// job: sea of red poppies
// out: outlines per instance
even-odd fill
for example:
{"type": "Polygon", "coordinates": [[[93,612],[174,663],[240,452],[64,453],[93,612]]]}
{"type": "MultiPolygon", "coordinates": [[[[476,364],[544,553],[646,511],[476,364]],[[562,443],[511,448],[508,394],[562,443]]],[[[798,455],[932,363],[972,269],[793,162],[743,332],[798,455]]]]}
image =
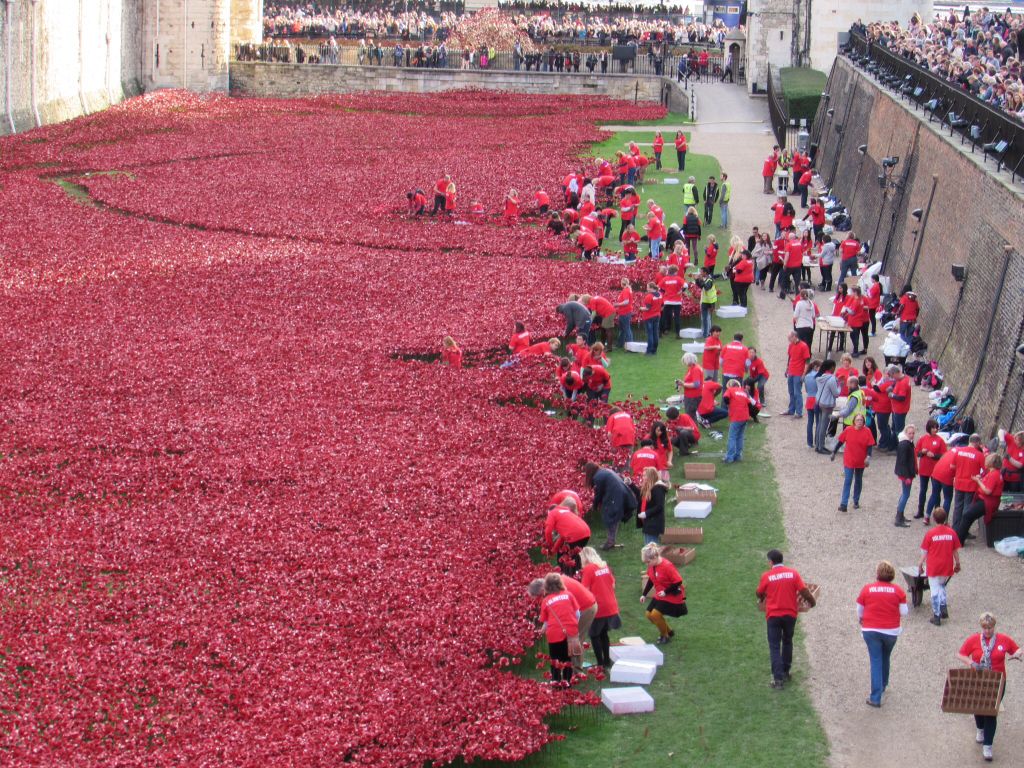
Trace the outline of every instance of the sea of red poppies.
{"type": "Polygon", "coordinates": [[[138,98],[97,115],[0,140],[0,763],[27,765],[421,765],[479,758],[519,759],[551,739],[543,719],[581,694],[550,689],[507,669],[532,648],[536,632],[523,585],[538,572],[527,551],[538,544],[545,500],[554,489],[581,486],[580,462],[606,454],[602,433],[509,401],[552,397],[551,367],[541,361],[502,371],[493,364],[519,319],[539,338],[560,330],[553,308],[572,291],[608,292],[622,269],[545,258],[568,248],[535,226],[406,219],[404,192],[450,172],[464,207],[477,198],[495,213],[512,186],[526,199],[540,186],[560,201],[559,182],[598,135],[594,122],[659,118],[661,108],[571,97],[548,98],[466,92],[436,96],[360,95],[285,101],[241,100],[169,92],[138,98]],[[408,358],[436,352],[447,333],[459,340],[471,367],[458,370],[408,358]]]}

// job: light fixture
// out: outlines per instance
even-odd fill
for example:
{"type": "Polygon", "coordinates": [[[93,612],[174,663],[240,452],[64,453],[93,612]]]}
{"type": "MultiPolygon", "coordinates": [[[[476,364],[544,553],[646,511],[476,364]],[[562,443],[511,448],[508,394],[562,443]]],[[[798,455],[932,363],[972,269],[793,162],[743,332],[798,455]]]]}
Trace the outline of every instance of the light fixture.
{"type": "Polygon", "coordinates": [[[830,109],[827,109],[826,113],[828,117],[833,117],[834,115],[835,110],[832,108],[828,108],[830,109]]]}
{"type": "Polygon", "coordinates": [[[866,155],[867,149],[867,145],[865,144],[861,144],[857,149],[858,152],[862,155],[866,155]]]}
{"type": "Polygon", "coordinates": [[[890,157],[885,157],[882,161],[882,165],[883,169],[891,169],[895,167],[899,162],[899,157],[892,156],[890,157]]]}
{"type": "Polygon", "coordinates": [[[964,282],[967,272],[967,267],[964,265],[952,264],[951,269],[953,279],[957,282],[964,282]]]}
{"type": "Polygon", "coordinates": [[[923,215],[923,210],[920,208],[915,208],[911,213],[911,215],[915,220],[920,221],[923,215]]]}
{"type": "Polygon", "coordinates": [[[821,94],[821,98],[826,100],[830,100],[831,96],[830,93],[826,92],[822,92],[821,94]]]}

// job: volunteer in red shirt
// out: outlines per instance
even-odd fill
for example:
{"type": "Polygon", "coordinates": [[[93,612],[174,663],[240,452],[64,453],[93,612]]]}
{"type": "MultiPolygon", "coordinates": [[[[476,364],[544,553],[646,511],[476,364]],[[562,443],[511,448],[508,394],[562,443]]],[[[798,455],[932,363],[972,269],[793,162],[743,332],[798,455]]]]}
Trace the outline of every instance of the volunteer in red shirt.
{"type": "Polygon", "coordinates": [[[582,640],[578,646],[578,650],[571,650],[570,655],[574,669],[578,672],[583,672],[583,653],[582,638],[589,635],[589,631],[598,609],[596,598],[593,593],[576,578],[569,576],[563,577],[563,583],[566,589],[575,599],[579,607],[578,626],[578,634],[582,640]]]}
{"type": "Polygon", "coordinates": [[[939,507],[935,512],[936,527],[929,530],[924,537],[921,546],[922,555],[919,564],[919,573],[928,577],[933,616],[929,621],[939,627],[943,618],[948,618],[946,586],[954,574],[960,572],[959,550],[961,546],[960,538],[954,530],[946,525],[947,511],[939,507]]]}
{"type": "Polygon", "coordinates": [[[569,489],[565,489],[554,494],[549,500],[549,506],[557,506],[567,499],[571,499],[578,515],[582,516],[584,510],[581,498],[577,492],[569,489]]]}
{"type": "Polygon", "coordinates": [[[697,356],[693,353],[686,353],[681,360],[687,370],[683,381],[676,380],[676,388],[682,390],[684,407],[685,412],[692,418],[696,420],[697,411],[703,392],[703,383],[705,379],[704,371],[697,362],[697,356]]]}
{"type": "Polygon", "coordinates": [[[641,200],[639,196],[631,186],[627,186],[621,189],[620,214],[621,220],[619,238],[621,243],[623,233],[628,225],[633,224],[636,218],[641,200]]]}
{"type": "Polygon", "coordinates": [[[641,237],[632,224],[626,227],[622,237],[623,257],[626,262],[637,260],[639,245],[641,237]]]}
{"type": "Polygon", "coordinates": [[[871,676],[871,691],[866,703],[873,707],[880,707],[883,694],[889,682],[890,656],[902,629],[901,620],[908,612],[905,591],[893,583],[896,571],[890,562],[881,561],[876,568],[876,581],[863,587],[857,599],[857,611],[863,637],[869,653],[871,676]]]}
{"type": "Polygon", "coordinates": [[[645,351],[645,355],[656,355],[660,336],[660,326],[663,301],[663,297],[655,282],[648,282],[647,287],[647,292],[644,296],[641,303],[641,319],[645,324],[647,347],[645,351]]]}
{"type": "Polygon", "coordinates": [[[744,336],[741,332],[734,335],[733,341],[724,346],[722,353],[722,367],[723,382],[727,383],[728,379],[734,378],[740,381],[744,379],[749,360],[748,348],[743,343],[744,336]]]}
{"type": "Polygon", "coordinates": [[[897,315],[899,321],[900,335],[906,343],[910,343],[915,323],[916,324],[920,309],[916,294],[912,291],[908,291],[900,297],[897,315]]]}
{"type": "Polygon", "coordinates": [[[892,414],[892,402],[888,396],[894,382],[888,375],[889,368],[887,368],[882,380],[872,386],[872,409],[875,415],[875,421],[879,436],[879,448],[886,451],[894,450],[897,444],[896,437],[898,433],[893,431],[890,425],[892,414]]]}
{"type": "Polygon", "coordinates": [[[425,212],[426,198],[421,189],[407,192],[408,212],[409,216],[422,216],[425,212]]]}
{"type": "Polygon", "coordinates": [[[590,261],[596,256],[599,246],[599,242],[593,231],[581,227],[577,240],[577,244],[581,251],[581,258],[586,261],[590,261]]]}
{"type": "Polygon", "coordinates": [[[702,355],[701,366],[707,379],[714,381],[718,381],[718,373],[720,365],[720,358],[722,349],[721,338],[722,327],[713,324],[710,329],[710,333],[704,342],[704,349],[702,355]]]}
{"type": "MultiPolygon", "coordinates": [[[[958,660],[976,670],[988,670],[1006,676],[1006,660],[1010,658],[1022,660],[1022,650],[1012,637],[995,631],[996,617],[987,611],[981,615],[979,620],[981,632],[968,637],[959,650],[958,660]]],[[[989,715],[975,715],[976,741],[982,745],[982,756],[988,762],[994,758],[992,748],[998,717],[989,715]]],[[[996,702],[997,709],[1001,702],[996,702]]]]}
{"type": "Polygon", "coordinates": [[[531,338],[523,323],[517,321],[514,326],[514,331],[508,343],[508,348],[511,355],[516,355],[521,353],[524,349],[530,345],[531,338]]]}
{"type": "Polygon", "coordinates": [[[603,402],[607,402],[609,397],[612,384],[610,375],[602,365],[592,364],[581,369],[581,376],[586,386],[588,399],[593,400],[599,400],[603,402]]]}
{"type": "Polygon", "coordinates": [[[656,644],[667,644],[675,634],[669,627],[664,616],[677,618],[687,614],[685,589],[682,578],[674,565],[661,556],[661,546],[655,543],[651,543],[644,546],[641,552],[642,562],[647,565],[647,580],[640,599],[642,605],[647,599],[647,594],[653,590],[654,596],[646,611],[647,619],[659,629],[659,636],[656,644]]]}
{"type": "Polygon", "coordinates": [[[844,481],[838,512],[847,512],[852,484],[854,509],[859,509],[859,503],[862,487],[864,469],[867,464],[868,448],[876,444],[871,432],[865,425],[865,415],[858,413],[854,418],[853,424],[842,431],[838,438],[838,442],[832,454],[832,461],[834,461],[840,445],[846,446],[843,453],[844,481]]]}
{"type": "Polygon", "coordinates": [[[998,508],[1003,490],[1002,465],[1001,455],[993,453],[984,458],[984,470],[975,475],[976,491],[974,499],[964,510],[960,521],[954,526],[962,542],[974,537],[969,534],[971,527],[976,520],[983,517],[986,525],[990,524],[998,508]]]}
{"type": "Polygon", "coordinates": [[[880,307],[882,290],[878,274],[876,274],[871,276],[871,283],[864,298],[864,304],[869,313],[870,329],[870,336],[874,337],[876,333],[877,312],[880,307]]]}
{"type": "Polygon", "coordinates": [[[929,525],[934,504],[927,504],[928,489],[936,465],[941,457],[947,450],[947,446],[944,440],[938,435],[939,427],[938,422],[934,419],[929,419],[926,423],[924,435],[918,439],[915,449],[918,461],[919,484],[918,511],[914,518],[924,518],[924,524],[929,525]]]}
{"type": "Polygon", "coordinates": [[[716,381],[710,380],[706,380],[703,385],[701,400],[697,410],[699,416],[707,426],[728,416],[728,409],[716,405],[716,400],[717,394],[724,388],[716,381]]]}
{"type": "Polygon", "coordinates": [[[596,614],[589,628],[589,635],[596,659],[598,665],[607,669],[611,667],[609,631],[621,628],[621,622],[615,589],[615,578],[611,569],[594,548],[586,546],[581,552],[582,571],[581,575],[582,585],[590,591],[596,600],[596,614]]]}
{"type": "Polygon", "coordinates": [[[750,418],[750,405],[752,401],[751,397],[737,379],[728,379],[722,399],[728,403],[729,421],[730,423],[726,454],[724,458],[724,463],[728,464],[741,461],[747,424],[750,418]]]}
{"type": "Polygon", "coordinates": [[[1010,433],[1000,429],[998,435],[1000,440],[1003,444],[1005,457],[1003,468],[1004,490],[1008,493],[1019,493],[1024,487],[1022,480],[1024,476],[1024,432],[1010,433]]]}
{"type": "Polygon", "coordinates": [[[641,447],[634,452],[630,462],[630,469],[633,475],[634,482],[638,487],[641,482],[644,470],[649,467],[653,467],[660,472],[666,468],[665,462],[660,454],[654,448],[652,442],[648,438],[641,441],[641,447]]]}
{"type": "Polygon", "coordinates": [[[765,194],[772,194],[772,185],[777,163],[775,154],[773,153],[766,158],[762,166],[763,190],[765,194]]]}
{"type": "Polygon", "coordinates": [[[616,310],[612,302],[603,296],[592,296],[585,294],[579,299],[592,313],[592,325],[590,342],[593,343],[596,329],[600,329],[603,341],[609,350],[614,345],[614,329],[616,321],[616,310]]]}
{"type": "Polygon", "coordinates": [[[534,195],[537,206],[539,212],[543,214],[548,212],[550,208],[550,197],[543,188],[539,188],[535,191],[534,195]]]}
{"type": "Polygon", "coordinates": [[[677,154],[677,163],[679,172],[683,172],[685,169],[686,154],[688,148],[686,136],[682,131],[677,131],[674,141],[677,154]]]}
{"type": "Polygon", "coordinates": [[[806,371],[807,363],[811,356],[810,351],[806,343],[799,338],[795,331],[790,331],[789,336],[789,344],[787,350],[787,380],[789,399],[788,410],[781,415],[794,416],[798,418],[803,418],[803,400],[802,396],[803,378],[806,371]]]}
{"type": "Polygon", "coordinates": [[[799,284],[800,273],[802,268],[804,248],[800,238],[794,233],[790,233],[786,245],[786,249],[782,280],[780,287],[780,298],[785,298],[788,292],[797,293],[799,284]]]}
{"type": "Polygon", "coordinates": [[[893,385],[887,394],[892,404],[892,432],[897,435],[905,429],[907,415],[911,407],[912,385],[911,380],[899,366],[893,366],[890,375],[893,385]]]}
{"type": "Polygon", "coordinates": [[[617,406],[612,406],[604,428],[610,435],[612,447],[619,453],[626,449],[625,452],[631,452],[635,443],[635,423],[630,413],[617,406]]]}
{"type": "Polygon", "coordinates": [[[435,215],[445,209],[446,193],[448,185],[451,180],[450,176],[446,174],[436,182],[434,190],[434,205],[431,214],[435,215]]]}
{"type": "Polygon", "coordinates": [[[656,163],[656,169],[660,171],[662,167],[661,158],[664,145],[664,139],[661,131],[657,131],[653,140],[652,145],[654,155],[656,163]]]}
{"type": "Polygon", "coordinates": [[[772,677],[770,688],[782,689],[791,676],[793,638],[798,612],[798,597],[802,597],[811,606],[815,606],[815,599],[796,570],[783,565],[783,553],[775,548],[766,553],[770,568],[761,576],[756,593],[761,608],[765,611],[772,677]]]}
{"type": "Polygon", "coordinates": [[[840,272],[838,280],[838,284],[843,284],[847,276],[857,276],[858,272],[858,255],[861,249],[861,244],[854,233],[851,231],[846,240],[841,243],[839,248],[840,252],[840,272]]]}
{"type": "MultiPolygon", "coordinates": [[[[863,296],[860,288],[856,286],[850,289],[850,293],[842,313],[851,329],[851,340],[853,347],[853,358],[859,357],[867,352],[868,346],[868,328],[869,320],[868,311],[865,306],[863,296]]],[[[902,431],[902,427],[898,431],[902,431]]]]}
{"type": "Polygon", "coordinates": [[[648,216],[647,222],[645,228],[649,243],[649,249],[650,258],[656,261],[660,259],[661,249],[661,245],[667,233],[667,231],[661,219],[652,212],[648,216]]]}
{"type": "Polygon", "coordinates": [[[750,286],[754,281],[754,277],[755,267],[748,251],[744,249],[741,251],[739,261],[734,265],[732,279],[735,287],[736,297],[740,306],[744,307],[748,307],[748,294],[750,286]]]}
{"type": "Polygon", "coordinates": [[[441,362],[453,368],[462,368],[463,354],[454,339],[450,336],[446,336],[443,340],[443,349],[441,355],[441,362]]]}
{"type": "Polygon", "coordinates": [[[553,337],[545,342],[539,342],[528,346],[521,350],[520,356],[536,356],[552,354],[556,353],[562,344],[559,339],[553,337]]]}
{"type": "MultiPolygon", "coordinates": [[[[555,573],[546,575],[542,585],[543,596],[541,600],[540,619],[549,649],[552,683],[568,685],[572,678],[574,670],[572,660],[575,650],[582,654],[578,622],[580,610],[577,600],[565,587],[563,577],[555,573]]],[[[533,582],[530,586],[530,595],[534,593],[535,587],[533,582]]]]}
{"type": "Polygon", "coordinates": [[[748,373],[748,378],[753,381],[756,387],[762,408],[767,405],[765,390],[767,382],[770,378],[770,374],[762,358],[760,357],[756,348],[750,347],[748,350],[749,368],[748,373]]]}
{"type": "Polygon", "coordinates": [[[812,228],[816,239],[820,240],[826,221],[826,213],[823,205],[820,199],[814,199],[807,213],[804,217],[804,220],[810,218],[812,224],[812,228]]]}
{"type": "MultiPolygon", "coordinates": [[[[669,431],[672,445],[676,447],[683,456],[690,455],[691,449],[697,445],[701,436],[697,423],[686,414],[681,412],[673,405],[666,410],[666,425],[669,431]]],[[[719,386],[714,382],[710,382],[713,386],[719,386]]]]}
{"type": "Polygon", "coordinates": [[[658,284],[663,296],[663,306],[661,318],[660,332],[665,333],[671,329],[674,337],[678,338],[681,322],[681,307],[685,282],[679,274],[679,268],[673,264],[667,268],[665,275],[658,279],[658,284]]]}
{"type": "Polygon", "coordinates": [[[926,509],[926,519],[939,505],[949,513],[952,509],[954,475],[953,462],[955,455],[952,450],[948,450],[941,455],[932,470],[932,491],[926,509]]]}
{"type": "Polygon", "coordinates": [[[951,465],[954,473],[953,485],[954,491],[952,517],[952,524],[954,528],[959,530],[962,516],[965,509],[972,500],[977,489],[976,477],[983,472],[985,456],[981,449],[981,437],[977,434],[971,434],[967,446],[961,446],[951,449],[953,456],[951,465]]]}
{"type": "Polygon", "coordinates": [[[619,349],[623,349],[627,342],[633,342],[632,328],[633,294],[629,278],[622,278],[620,282],[620,291],[613,303],[615,311],[615,317],[618,328],[618,338],[616,344],[619,349]]]}
{"type": "Polygon", "coordinates": [[[591,533],[589,526],[578,512],[574,499],[566,498],[548,511],[544,531],[544,545],[547,550],[557,555],[563,572],[571,574],[577,572],[579,568],[578,554],[580,549],[588,543],[591,533]],[[554,539],[556,533],[558,538],[554,539]]]}
{"type": "Polygon", "coordinates": [[[836,368],[835,375],[840,388],[840,396],[845,397],[849,396],[849,377],[859,377],[859,370],[854,366],[852,356],[848,354],[843,354],[840,358],[840,365],[836,368]]]}

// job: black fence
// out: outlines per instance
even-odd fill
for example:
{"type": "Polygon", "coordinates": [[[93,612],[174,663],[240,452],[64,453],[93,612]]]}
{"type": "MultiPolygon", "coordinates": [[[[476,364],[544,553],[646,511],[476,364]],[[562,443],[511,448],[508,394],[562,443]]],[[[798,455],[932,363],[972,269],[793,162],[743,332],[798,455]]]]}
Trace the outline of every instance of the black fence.
{"type": "Polygon", "coordinates": [[[866,40],[863,35],[852,32],[845,52],[853,63],[871,75],[885,87],[924,110],[930,123],[937,120],[952,135],[958,135],[962,144],[970,143],[971,151],[981,151],[986,162],[991,157],[998,169],[1009,168],[1013,180],[1024,171],[1024,124],[998,107],[989,104],[953,83],[884,47],[866,40]]]}
{"type": "Polygon", "coordinates": [[[681,81],[713,82],[723,78],[723,54],[709,53],[706,66],[701,66],[699,57],[687,55],[687,49],[677,49],[664,57],[655,56],[640,49],[630,58],[617,58],[610,52],[603,69],[600,53],[588,51],[578,51],[578,57],[570,53],[568,60],[564,51],[552,56],[546,51],[526,55],[518,61],[513,51],[499,51],[492,57],[483,58],[475,51],[468,62],[463,50],[446,49],[442,56],[437,47],[421,46],[402,46],[400,50],[394,46],[380,47],[378,56],[376,45],[363,49],[353,46],[331,46],[325,43],[298,43],[289,45],[271,44],[237,44],[234,49],[235,61],[294,63],[309,65],[333,65],[448,69],[497,70],[629,74],[673,77],[681,81]]]}
{"type": "Polygon", "coordinates": [[[774,84],[774,78],[769,64],[767,79],[767,95],[771,125],[778,144],[783,149],[797,149],[799,141],[799,135],[802,128],[806,129],[806,122],[802,126],[799,121],[789,117],[788,110],[785,100],[774,84]]]}

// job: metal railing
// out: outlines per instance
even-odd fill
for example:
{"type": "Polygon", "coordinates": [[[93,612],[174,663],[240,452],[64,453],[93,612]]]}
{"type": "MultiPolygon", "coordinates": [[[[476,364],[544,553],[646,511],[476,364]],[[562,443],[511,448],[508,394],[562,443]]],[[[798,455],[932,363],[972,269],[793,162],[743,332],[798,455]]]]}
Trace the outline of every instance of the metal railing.
{"type": "Polygon", "coordinates": [[[929,122],[936,120],[953,135],[959,135],[961,144],[970,143],[971,151],[981,150],[985,162],[992,157],[998,169],[1009,168],[1013,182],[1024,170],[1024,123],[998,107],[987,103],[968,91],[883,46],[871,42],[859,33],[851,32],[846,54],[855,65],[874,77],[880,84],[924,110],[929,122]]]}
{"type": "Polygon", "coordinates": [[[482,66],[479,54],[473,55],[472,64],[466,65],[463,50],[447,50],[444,56],[439,55],[437,48],[402,46],[400,56],[396,56],[396,47],[381,47],[379,58],[374,47],[361,51],[357,47],[307,43],[288,45],[254,44],[237,44],[234,49],[234,61],[290,63],[309,65],[332,65],[447,69],[451,70],[468,69],[476,71],[500,70],[539,71],[545,72],[630,74],[673,77],[681,81],[715,81],[721,79],[723,72],[723,55],[709,55],[707,66],[701,67],[696,58],[686,57],[687,65],[683,74],[679,74],[679,65],[683,58],[683,50],[660,59],[638,49],[635,58],[623,61],[614,59],[609,53],[604,69],[599,55],[580,50],[578,59],[572,55],[567,68],[565,54],[551,56],[546,52],[526,55],[516,67],[516,57],[512,51],[499,51],[482,66]]]}
{"type": "Polygon", "coordinates": [[[767,95],[770,119],[773,132],[779,145],[783,149],[795,149],[798,145],[798,139],[801,126],[797,120],[789,117],[787,104],[775,86],[771,67],[769,65],[767,77],[767,95]]]}

